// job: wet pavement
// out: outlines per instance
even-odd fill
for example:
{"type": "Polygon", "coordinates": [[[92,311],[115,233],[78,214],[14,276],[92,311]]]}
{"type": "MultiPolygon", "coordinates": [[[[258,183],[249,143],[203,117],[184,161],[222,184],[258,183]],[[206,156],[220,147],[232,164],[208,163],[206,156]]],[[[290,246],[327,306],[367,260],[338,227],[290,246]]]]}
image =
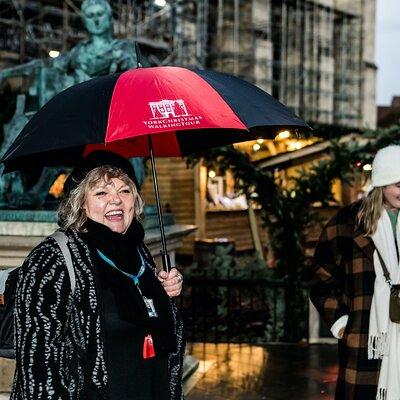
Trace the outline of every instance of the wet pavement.
{"type": "Polygon", "coordinates": [[[337,373],[337,351],[335,345],[269,345],[264,347],[235,344],[191,344],[188,352],[200,360],[200,367],[187,383],[187,400],[318,400],[333,400],[337,373]]]}
{"type": "MultiPolygon", "coordinates": [[[[186,400],[333,400],[337,370],[337,351],[335,345],[269,345],[264,347],[239,344],[204,344],[200,343],[188,345],[189,353],[196,357],[200,363],[198,370],[189,378],[185,385],[186,400]]],[[[5,400],[9,398],[9,394],[0,392],[0,400],[5,400]]]]}

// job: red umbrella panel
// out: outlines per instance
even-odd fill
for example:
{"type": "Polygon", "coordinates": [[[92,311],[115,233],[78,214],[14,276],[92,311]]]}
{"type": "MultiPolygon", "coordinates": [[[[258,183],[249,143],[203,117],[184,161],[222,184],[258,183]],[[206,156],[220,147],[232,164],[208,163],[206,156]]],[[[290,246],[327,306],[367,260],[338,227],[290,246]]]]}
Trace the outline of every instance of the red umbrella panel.
{"type": "Polygon", "coordinates": [[[105,140],[107,144],[132,138],[132,132],[136,132],[136,140],[132,144],[135,149],[135,155],[144,156],[149,155],[147,138],[145,136],[151,134],[154,148],[155,156],[182,156],[180,143],[176,135],[178,131],[193,130],[192,135],[202,135],[201,129],[212,129],[227,128],[248,131],[246,127],[223,99],[206,81],[192,71],[181,68],[155,68],[150,70],[141,69],[122,74],[116,83],[111,102],[105,140]]]}

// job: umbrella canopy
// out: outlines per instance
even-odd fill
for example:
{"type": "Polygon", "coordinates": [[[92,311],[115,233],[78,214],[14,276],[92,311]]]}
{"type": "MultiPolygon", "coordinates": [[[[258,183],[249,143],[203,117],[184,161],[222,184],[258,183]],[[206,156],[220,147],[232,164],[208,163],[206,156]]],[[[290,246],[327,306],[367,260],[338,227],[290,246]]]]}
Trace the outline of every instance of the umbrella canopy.
{"type": "Polygon", "coordinates": [[[257,87],[241,79],[214,71],[198,70],[194,71],[179,67],[155,67],[130,70],[124,73],[96,78],[67,89],[56,96],[34,115],[2,158],[6,172],[28,169],[32,166],[72,166],[77,159],[96,149],[106,149],[127,157],[150,156],[148,134],[152,137],[154,156],[184,156],[197,151],[262,137],[270,138],[283,129],[309,130],[308,125],[285,106],[257,87]]]}
{"type": "Polygon", "coordinates": [[[161,253],[164,269],[169,271],[170,261],[166,244],[154,156],[181,156],[210,148],[263,137],[271,137],[283,129],[309,130],[309,126],[289,109],[262,90],[251,84],[232,76],[212,71],[197,70],[193,71],[178,67],[156,67],[130,70],[121,74],[96,78],[65,90],[52,99],[34,115],[2,158],[6,172],[29,169],[33,166],[66,166],[73,165],[86,154],[96,150],[108,150],[126,157],[151,156],[153,181],[156,198],[162,245],[161,253]]]}

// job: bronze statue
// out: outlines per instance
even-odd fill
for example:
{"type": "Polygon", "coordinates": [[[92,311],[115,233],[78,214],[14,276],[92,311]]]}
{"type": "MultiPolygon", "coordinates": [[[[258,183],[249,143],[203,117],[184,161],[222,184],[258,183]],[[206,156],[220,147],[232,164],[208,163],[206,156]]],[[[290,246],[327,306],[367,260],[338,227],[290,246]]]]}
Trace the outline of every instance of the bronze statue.
{"type": "MultiPolygon", "coordinates": [[[[38,108],[42,106],[57,93],[73,85],[97,76],[120,72],[139,66],[134,42],[124,39],[116,39],[112,37],[112,11],[108,0],[84,0],[81,7],[83,22],[89,34],[89,38],[79,43],[69,51],[54,59],[40,60],[35,60],[25,64],[0,71],[0,83],[4,78],[19,76],[26,76],[32,79],[29,88],[29,95],[36,99],[38,108]]],[[[10,205],[10,198],[17,207],[35,208],[43,204],[51,183],[55,180],[60,172],[59,168],[45,168],[40,179],[34,187],[24,194],[23,179],[18,180],[23,187],[7,185],[0,183],[0,206],[10,205]]],[[[19,133],[24,125],[10,123],[7,132],[7,142],[11,143],[19,133]]],[[[144,178],[144,171],[142,159],[131,159],[137,173],[140,184],[144,178]]],[[[2,147],[6,148],[4,141],[2,147]]]]}
{"type": "MultiPolygon", "coordinates": [[[[13,117],[10,122],[3,127],[4,136],[2,144],[0,148],[0,158],[4,155],[6,151],[12,143],[15,138],[15,132],[20,132],[29,120],[24,114],[25,106],[25,95],[18,95],[17,98],[16,109],[13,117]]],[[[0,208],[9,207],[13,207],[14,195],[23,195],[25,188],[25,184],[23,175],[16,172],[12,172],[1,177],[0,182],[0,208]]],[[[0,177],[4,169],[3,163],[0,166],[0,177]]]]}
{"type": "Polygon", "coordinates": [[[84,25],[91,35],[89,39],[81,42],[68,52],[55,60],[54,66],[64,77],[64,85],[67,87],[87,80],[93,77],[127,70],[138,66],[135,47],[133,41],[112,38],[112,10],[107,0],[85,0],[81,7],[84,25]]]}
{"type": "Polygon", "coordinates": [[[6,77],[28,76],[34,79],[29,89],[29,95],[39,97],[39,106],[43,106],[48,100],[61,91],[73,85],[87,80],[94,77],[124,71],[138,66],[136,54],[135,43],[125,39],[116,39],[112,37],[112,10],[107,0],[85,0],[81,7],[83,22],[89,34],[89,38],[79,43],[69,51],[54,59],[40,60],[34,60],[25,64],[0,71],[0,82],[6,77]]]}

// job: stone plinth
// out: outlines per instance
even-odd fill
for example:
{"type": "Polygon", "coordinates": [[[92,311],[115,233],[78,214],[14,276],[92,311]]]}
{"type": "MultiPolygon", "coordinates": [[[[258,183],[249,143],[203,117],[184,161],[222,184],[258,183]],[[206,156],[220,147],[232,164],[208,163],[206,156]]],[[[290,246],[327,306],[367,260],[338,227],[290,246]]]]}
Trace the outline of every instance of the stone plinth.
{"type": "MultiPolygon", "coordinates": [[[[30,251],[46,237],[51,234],[58,228],[56,212],[52,211],[16,211],[0,210],[0,270],[11,267],[20,266],[30,251]]],[[[163,219],[165,226],[165,233],[168,249],[170,253],[172,266],[174,265],[175,257],[175,250],[181,246],[183,238],[194,231],[196,227],[192,225],[178,225],[174,223],[174,218],[172,214],[165,214],[163,219]]],[[[158,220],[156,214],[151,214],[144,217],[143,224],[146,234],[145,241],[155,259],[157,264],[160,264],[160,256],[161,244],[160,232],[158,226],[158,220]]]]}

